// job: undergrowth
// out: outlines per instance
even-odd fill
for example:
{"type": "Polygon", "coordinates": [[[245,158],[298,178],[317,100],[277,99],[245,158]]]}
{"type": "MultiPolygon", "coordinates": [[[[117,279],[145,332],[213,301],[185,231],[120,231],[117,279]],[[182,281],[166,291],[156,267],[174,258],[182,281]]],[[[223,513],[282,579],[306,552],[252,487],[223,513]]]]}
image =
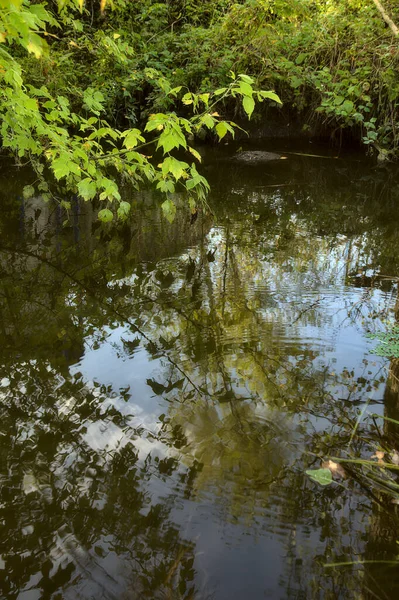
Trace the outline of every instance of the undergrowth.
{"type": "MultiPolygon", "coordinates": [[[[106,98],[105,110],[110,121],[134,125],[146,118],[152,110],[185,109],[181,102],[165,98],[156,82],[160,74],[168,79],[172,87],[183,85],[195,92],[204,92],[227,83],[230,71],[247,73],[255,77],[257,86],[274,88],[287,107],[297,112],[305,129],[327,131],[339,140],[348,130],[381,158],[394,158],[398,152],[399,43],[381,17],[372,0],[288,0],[248,0],[239,2],[216,0],[198,3],[188,0],[158,2],[151,0],[134,3],[123,0],[114,0],[113,7],[100,16],[94,0],[86,3],[82,14],[71,8],[63,13],[64,29],[59,39],[51,41],[52,51],[46,63],[39,63],[31,56],[23,61],[26,73],[35,85],[44,84],[67,96],[79,107],[83,89],[89,86],[102,90],[106,98]]],[[[399,20],[399,9],[392,0],[384,4],[392,18],[399,20]]],[[[225,109],[237,112],[238,106],[230,102],[225,109]]]]}

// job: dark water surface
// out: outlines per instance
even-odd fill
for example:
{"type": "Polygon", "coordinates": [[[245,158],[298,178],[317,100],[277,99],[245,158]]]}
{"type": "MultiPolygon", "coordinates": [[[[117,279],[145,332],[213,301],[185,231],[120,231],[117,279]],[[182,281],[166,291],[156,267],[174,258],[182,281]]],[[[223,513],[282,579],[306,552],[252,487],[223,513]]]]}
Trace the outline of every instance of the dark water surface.
{"type": "MultiPolygon", "coordinates": [[[[116,229],[98,224],[90,207],[74,204],[68,225],[60,210],[41,203],[40,199],[22,200],[22,189],[31,176],[14,169],[4,170],[0,185],[0,482],[0,597],[8,600],[69,599],[127,599],[215,600],[399,598],[399,566],[369,562],[334,568],[323,565],[343,561],[393,561],[399,554],[398,508],[351,477],[325,488],[309,480],[304,470],[321,466],[320,456],[347,456],[349,443],[353,452],[369,458],[376,449],[361,422],[358,435],[351,443],[350,434],[362,408],[398,419],[399,395],[395,365],[371,353],[375,343],[365,335],[398,318],[399,234],[399,176],[393,168],[377,168],[359,156],[320,159],[289,154],[288,159],[257,168],[229,163],[224,152],[208,150],[205,172],[213,188],[209,203],[215,216],[201,216],[193,223],[182,209],[171,226],[160,216],[159,198],[126,190],[136,206],[130,222],[116,229]]],[[[308,145],[304,152],[333,154],[308,145]]],[[[392,424],[391,441],[399,438],[392,424]]]]}

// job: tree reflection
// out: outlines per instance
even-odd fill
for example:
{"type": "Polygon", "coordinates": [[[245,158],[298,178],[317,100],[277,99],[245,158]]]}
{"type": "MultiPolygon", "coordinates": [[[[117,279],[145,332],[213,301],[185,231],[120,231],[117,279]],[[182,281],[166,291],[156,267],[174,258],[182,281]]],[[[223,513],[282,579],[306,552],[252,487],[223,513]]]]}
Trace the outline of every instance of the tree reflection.
{"type": "MultiPolygon", "coordinates": [[[[23,589],[40,589],[40,598],[60,597],[61,590],[65,590],[63,597],[85,598],[101,592],[102,597],[156,598],[172,592],[182,598],[193,597],[193,545],[182,538],[170,518],[170,502],[156,498],[149,485],[152,477],[161,479],[173,478],[178,464],[170,464],[168,471],[162,469],[160,460],[152,453],[140,453],[140,444],[136,441],[145,438],[145,431],[128,423],[132,415],[121,407],[128,399],[103,386],[88,388],[80,376],[65,380],[47,363],[32,360],[15,365],[2,382],[0,451],[2,458],[2,473],[0,550],[4,566],[0,585],[3,597],[16,598],[23,589]]],[[[158,452],[164,452],[162,444],[158,444],[158,452]]]]}
{"type": "MultiPolygon", "coordinates": [[[[397,231],[393,225],[395,185],[381,208],[381,182],[375,183],[378,198],[364,196],[364,172],[352,186],[335,184],[343,173],[318,168],[309,186],[276,189],[254,188],[249,176],[233,172],[228,186],[214,185],[216,222],[201,217],[191,226],[182,212],[171,227],[162,221],[156,209],[136,211],[131,222],[116,230],[97,226],[91,211],[77,207],[69,227],[63,229],[61,215],[51,211],[37,216],[34,203],[2,226],[0,299],[1,323],[1,362],[4,375],[1,402],[2,511],[1,552],[5,567],[1,587],[4,598],[17,598],[20,590],[37,589],[42,597],[181,598],[205,597],[195,572],[195,541],[185,536],[174,512],[176,500],[198,503],[210,498],[220,521],[246,528],[252,535],[284,534],[286,558],[281,584],[287,597],[354,597],[358,583],[351,570],[325,572],[323,564],[369,552],[363,537],[372,514],[368,499],[354,479],[324,491],[304,478],[303,471],[350,443],[350,433],[366,394],[376,404],[388,399],[381,364],[364,357],[354,364],[348,351],[348,365],[333,363],[338,334],[350,326],[361,335],[376,323],[381,312],[391,315],[391,278],[397,274],[397,231]],[[144,353],[151,374],[137,373],[147,388],[143,403],[159,398],[155,420],[145,422],[133,389],[90,381],[78,372],[84,358],[112,342],[111,352],[134,371],[140,353],[144,353]]],[[[302,172],[295,163],[285,177],[300,177],[302,172]]],[[[370,556],[381,556],[381,551],[373,541],[370,556]]],[[[354,442],[371,446],[369,439],[354,442]]]]}

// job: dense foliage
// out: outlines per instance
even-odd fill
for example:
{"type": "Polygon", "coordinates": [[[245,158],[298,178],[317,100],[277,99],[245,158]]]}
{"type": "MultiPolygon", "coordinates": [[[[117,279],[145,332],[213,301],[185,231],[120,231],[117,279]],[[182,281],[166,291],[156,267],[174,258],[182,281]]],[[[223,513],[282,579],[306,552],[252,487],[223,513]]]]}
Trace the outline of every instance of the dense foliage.
{"type": "MultiPolygon", "coordinates": [[[[212,92],[193,94],[181,86],[172,86],[159,70],[145,68],[138,83],[134,74],[135,50],[127,36],[116,32],[114,26],[106,21],[94,24],[94,12],[89,20],[87,10],[79,21],[72,17],[74,6],[59,5],[60,13],[57,21],[51,10],[27,0],[1,0],[0,5],[0,41],[12,48],[10,52],[1,46],[0,72],[3,80],[0,104],[2,144],[22,158],[27,158],[35,169],[38,177],[36,187],[46,197],[51,196],[44,165],[49,165],[56,180],[63,183],[61,190],[78,193],[85,201],[98,197],[109,205],[99,211],[99,218],[106,222],[114,218],[109,204],[116,200],[118,217],[125,218],[131,205],[122,199],[116,182],[115,171],[137,186],[144,181],[154,182],[164,196],[163,209],[168,219],[173,220],[176,207],[170,196],[175,193],[177,184],[186,190],[191,210],[195,213],[197,202],[205,203],[209,183],[198,173],[195,163],[172,156],[171,151],[184,150],[186,157],[200,161],[202,157],[187,142],[187,138],[206,129],[214,132],[220,140],[228,133],[234,134],[235,123],[221,119],[214,107],[228,97],[241,97],[245,113],[250,117],[254,109],[255,99],[262,101],[267,98],[279,103],[278,97],[273,92],[255,91],[251,77],[230,73],[230,83],[212,92]],[[192,108],[191,117],[180,116],[176,111],[152,112],[140,121],[140,128],[134,127],[138,120],[133,115],[133,107],[124,106],[118,95],[128,92],[137,95],[143,81],[152,81],[154,89],[159,89],[163,105],[170,109],[173,104],[192,108]],[[147,152],[162,152],[162,160],[158,165],[147,152]],[[130,111],[130,115],[118,117],[119,110],[130,111]],[[32,56],[20,55],[20,46],[32,56]]],[[[30,184],[23,193],[28,197],[34,195],[36,188],[30,184]]],[[[98,8],[95,18],[104,20],[98,8]]],[[[152,101],[151,110],[158,109],[157,102],[152,101]]],[[[65,207],[69,209],[69,202],[61,200],[65,207]]],[[[79,2],[78,9],[83,10],[83,3],[79,2]]]]}
{"type": "MultiPolygon", "coordinates": [[[[170,194],[185,188],[192,212],[199,201],[205,202],[207,183],[194,164],[201,158],[187,140],[212,135],[219,139],[234,133],[234,124],[220,115],[251,116],[256,100],[270,99],[277,108],[280,96],[285,106],[297,113],[304,129],[322,129],[339,138],[348,130],[382,158],[395,157],[399,143],[398,131],[399,55],[398,41],[377,10],[373,0],[255,0],[153,1],[131,2],[127,0],[50,0],[44,4],[31,0],[0,0],[0,76],[2,80],[0,102],[2,147],[32,162],[39,178],[25,190],[27,196],[39,191],[49,198],[48,165],[63,191],[73,191],[88,201],[96,197],[107,203],[99,214],[104,221],[113,218],[110,203],[116,202],[118,215],[123,218],[131,207],[121,200],[115,173],[120,173],[136,186],[150,180],[164,195],[164,210],[171,219],[176,208],[170,194]],[[272,92],[255,92],[255,89],[275,89],[278,95],[272,92]],[[252,77],[233,75],[248,72],[252,77]]],[[[395,22],[399,12],[392,0],[383,4],[395,22]]]]}

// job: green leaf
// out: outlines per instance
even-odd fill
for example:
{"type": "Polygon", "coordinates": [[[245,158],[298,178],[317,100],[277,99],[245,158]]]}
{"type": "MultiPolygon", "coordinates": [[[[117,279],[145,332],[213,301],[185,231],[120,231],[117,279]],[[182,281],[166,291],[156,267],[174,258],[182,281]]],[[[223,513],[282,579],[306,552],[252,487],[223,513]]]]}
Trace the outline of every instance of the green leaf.
{"type": "Polygon", "coordinates": [[[178,86],[174,88],[169,91],[169,95],[171,95],[175,96],[181,91],[182,87],[183,86],[178,86]]]}
{"type": "Polygon", "coordinates": [[[260,94],[262,98],[271,100],[279,104],[283,104],[282,103],[279,97],[275,92],[269,91],[260,91],[259,94],[260,94]]]}
{"type": "Polygon", "coordinates": [[[296,57],[295,62],[298,65],[302,64],[307,57],[308,55],[305,53],[301,53],[296,57]]]}
{"type": "Polygon", "coordinates": [[[52,162],[52,167],[55,176],[57,180],[67,176],[71,173],[78,175],[80,173],[79,168],[77,164],[71,161],[69,155],[65,153],[61,153],[59,157],[52,162]]]}
{"type": "Polygon", "coordinates": [[[255,103],[252,97],[246,96],[243,99],[243,107],[245,111],[248,116],[248,118],[250,118],[253,112],[255,105],[255,103]]]}
{"type": "Polygon", "coordinates": [[[159,138],[157,148],[162,147],[165,153],[168,152],[174,148],[179,148],[180,146],[187,147],[186,141],[182,132],[179,127],[180,131],[173,130],[168,128],[167,130],[163,132],[159,138]]]}
{"type": "Polygon", "coordinates": [[[343,104],[340,107],[340,109],[345,111],[346,113],[350,114],[354,109],[354,105],[352,101],[346,100],[345,100],[343,104]]]}
{"type": "Polygon", "coordinates": [[[163,162],[161,167],[162,169],[162,173],[165,177],[170,171],[176,180],[176,181],[182,177],[186,174],[186,169],[190,168],[186,162],[180,161],[172,157],[167,157],[163,162]]]}
{"type": "Polygon", "coordinates": [[[160,181],[159,181],[156,187],[158,189],[162,192],[167,192],[174,193],[175,191],[175,186],[172,180],[162,180],[160,181]]]}
{"type": "Polygon", "coordinates": [[[48,183],[45,181],[40,181],[37,186],[39,191],[42,191],[47,192],[49,189],[48,183]]]}
{"type": "Polygon", "coordinates": [[[101,201],[106,199],[111,200],[115,199],[120,200],[121,198],[118,188],[117,184],[113,180],[103,177],[98,181],[97,186],[104,188],[99,197],[101,201]]]}
{"type": "Polygon", "coordinates": [[[333,482],[332,475],[330,469],[324,468],[312,470],[306,470],[306,474],[310,477],[312,481],[324,486],[328,485],[333,482]]]}
{"type": "Polygon", "coordinates": [[[204,106],[208,106],[209,102],[210,93],[204,93],[199,95],[199,99],[206,105],[204,106]]]}
{"type": "Polygon", "coordinates": [[[117,212],[118,218],[125,220],[128,216],[131,209],[131,204],[125,201],[121,201],[119,205],[117,212]]]}
{"type": "Polygon", "coordinates": [[[213,128],[215,123],[215,119],[208,113],[206,113],[201,119],[200,123],[202,124],[200,125],[205,125],[208,129],[212,129],[213,128]]]}
{"type": "Polygon", "coordinates": [[[23,188],[23,198],[26,200],[34,196],[35,193],[35,189],[32,185],[28,185],[23,188]]]}
{"type": "Polygon", "coordinates": [[[111,137],[113,139],[117,139],[119,136],[117,132],[111,128],[107,127],[102,127],[97,130],[93,131],[88,137],[88,140],[96,139],[97,138],[99,140],[106,137],[107,136],[111,137]]]}
{"type": "Polygon", "coordinates": [[[224,122],[220,122],[216,125],[215,129],[220,141],[227,133],[227,130],[226,123],[224,122]]]}
{"type": "Polygon", "coordinates": [[[98,115],[103,109],[103,104],[105,100],[104,95],[100,91],[90,87],[84,91],[83,96],[83,106],[87,109],[98,115]]]}
{"type": "Polygon", "coordinates": [[[30,33],[28,41],[26,47],[29,53],[33,53],[38,60],[47,48],[46,42],[35,33],[30,33]]]}
{"type": "Polygon", "coordinates": [[[162,203],[161,207],[165,216],[171,224],[174,220],[176,212],[176,206],[172,200],[168,199],[162,203]]]}
{"type": "Polygon", "coordinates": [[[342,96],[339,95],[334,98],[333,103],[335,106],[339,106],[340,105],[344,102],[345,98],[342,96]]]}
{"type": "Polygon", "coordinates": [[[188,149],[191,154],[200,162],[202,161],[202,158],[198,151],[193,148],[189,146],[188,149]]]}
{"type": "Polygon", "coordinates": [[[95,182],[91,179],[89,178],[85,178],[78,183],[78,191],[79,195],[83,197],[86,201],[91,199],[95,197],[97,190],[95,182]]]}
{"type": "Polygon", "coordinates": [[[186,105],[189,105],[193,103],[192,93],[187,93],[183,96],[182,101],[182,103],[186,105]]]}
{"type": "Polygon", "coordinates": [[[295,89],[303,85],[304,81],[303,79],[295,75],[290,78],[290,83],[292,88],[293,87],[295,89]]]}
{"type": "Polygon", "coordinates": [[[140,130],[136,129],[132,129],[122,133],[122,137],[125,137],[124,144],[124,145],[127,149],[131,149],[135,147],[139,141],[144,143],[145,139],[141,134],[140,130]]]}
{"type": "Polygon", "coordinates": [[[157,114],[150,115],[149,119],[145,127],[145,131],[161,130],[165,127],[165,123],[166,123],[168,119],[167,115],[161,113],[157,113],[157,114]]]}
{"type": "Polygon", "coordinates": [[[240,74],[237,76],[245,82],[249,84],[253,84],[254,82],[254,80],[249,76],[245,74],[240,74]]]}
{"type": "Polygon", "coordinates": [[[113,213],[108,209],[103,209],[99,211],[98,216],[99,220],[100,220],[105,223],[109,222],[113,220],[113,213]]]}
{"type": "Polygon", "coordinates": [[[239,84],[239,92],[244,95],[250,97],[252,97],[253,91],[253,89],[251,85],[250,84],[243,81],[242,80],[239,84]]]}
{"type": "Polygon", "coordinates": [[[221,139],[225,136],[227,132],[231,133],[231,134],[234,139],[235,134],[234,130],[230,123],[226,121],[221,121],[216,125],[215,129],[219,139],[221,139]]]}

